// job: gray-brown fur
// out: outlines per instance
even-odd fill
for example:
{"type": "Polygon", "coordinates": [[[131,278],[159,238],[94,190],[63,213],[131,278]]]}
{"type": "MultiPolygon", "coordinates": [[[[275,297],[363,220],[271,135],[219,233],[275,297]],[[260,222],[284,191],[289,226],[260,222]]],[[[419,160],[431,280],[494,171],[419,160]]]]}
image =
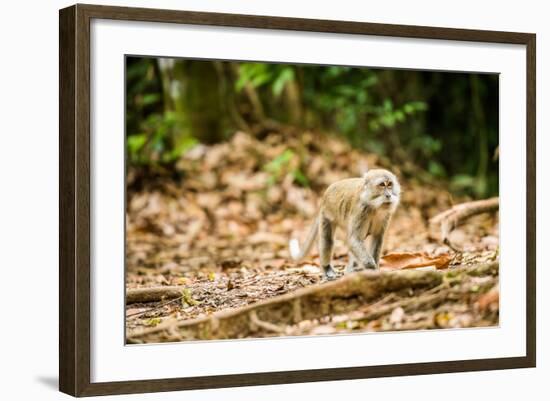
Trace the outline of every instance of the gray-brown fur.
{"type": "Polygon", "coordinates": [[[334,271],[330,264],[333,245],[333,237],[336,227],[343,229],[346,234],[346,241],[349,248],[349,261],[346,272],[364,269],[374,269],[378,267],[385,232],[392,216],[399,202],[400,192],[400,185],[395,176],[387,170],[376,169],[368,171],[362,178],[353,178],[341,180],[329,186],[322,197],[319,211],[316,221],[301,252],[297,243],[291,243],[291,254],[295,259],[302,258],[310,250],[317,233],[319,240],[318,244],[321,263],[327,279],[335,278],[334,271]]]}

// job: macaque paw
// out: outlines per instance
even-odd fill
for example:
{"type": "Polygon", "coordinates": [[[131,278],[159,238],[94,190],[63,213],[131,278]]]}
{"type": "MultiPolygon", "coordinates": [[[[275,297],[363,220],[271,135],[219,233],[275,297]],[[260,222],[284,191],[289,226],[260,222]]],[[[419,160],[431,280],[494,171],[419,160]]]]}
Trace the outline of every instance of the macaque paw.
{"type": "Polygon", "coordinates": [[[324,277],[327,281],[331,281],[337,278],[337,276],[336,271],[331,267],[333,266],[329,265],[324,267],[324,277]]]}
{"type": "Polygon", "coordinates": [[[354,263],[348,263],[347,267],[346,265],[345,273],[347,274],[355,272],[359,270],[356,262],[352,262],[354,263]]]}
{"type": "Polygon", "coordinates": [[[375,270],[377,269],[377,265],[373,259],[368,259],[364,264],[364,268],[368,270],[375,270]]]}

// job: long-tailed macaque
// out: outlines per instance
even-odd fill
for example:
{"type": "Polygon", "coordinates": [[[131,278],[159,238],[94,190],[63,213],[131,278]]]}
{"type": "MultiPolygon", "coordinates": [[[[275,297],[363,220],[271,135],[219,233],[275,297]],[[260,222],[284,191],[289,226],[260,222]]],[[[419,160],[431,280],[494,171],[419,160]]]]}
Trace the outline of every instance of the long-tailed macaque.
{"type": "Polygon", "coordinates": [[[336,227],[342,228],[346,233],[346,240],[349,250],[349,261],[346,269],[346,273],[364,269],[377,269],[385,232],[391,218],[400,200],[400,185],[395,175],[389,171],[382,169],[373,169],[364,174],[363,178],[355,178],[345,179],[334,183],[327,188],[321,200],[319,212],[304,244],[301,250],[298,240],[292,239],[289,244],[291,258],[295,260],[301,259],[308,254],[317,236],[319,237],[318,244],[321,265],[327,280],[335,279],[336,274],[331,264],[334,231],[336,227]]]}

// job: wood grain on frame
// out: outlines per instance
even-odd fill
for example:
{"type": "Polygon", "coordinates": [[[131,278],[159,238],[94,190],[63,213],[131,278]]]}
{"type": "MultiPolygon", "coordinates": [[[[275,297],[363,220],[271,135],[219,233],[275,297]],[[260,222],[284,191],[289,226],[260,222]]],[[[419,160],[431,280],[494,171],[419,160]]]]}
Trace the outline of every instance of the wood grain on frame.
{"type": "Polygon", "coordinates": [[[60,242],[59,295],[60,314],[59,337],[59,386],[61,391],[74,396],[84,396],[165,391],[336,380],[529,367],[534,367],[536,362],[536,318],[535,304],[536,190],[535,186],[536,170],[535,160],[536,132],[535,128],[536,76],[535,34],[368,23],[181,11],[86,5],[76,5],[60,10],[59,19],[60,32],[59,111],[60,126],[59,205],[60,242]],[[90,22],[92,18],[253,28],[433,39],[518,44],[525,45],[527,49],[527,217],[527,248],[526,357],[521,357],[423,363],[244,374],[114,382],[90,383],[90,22]]]}

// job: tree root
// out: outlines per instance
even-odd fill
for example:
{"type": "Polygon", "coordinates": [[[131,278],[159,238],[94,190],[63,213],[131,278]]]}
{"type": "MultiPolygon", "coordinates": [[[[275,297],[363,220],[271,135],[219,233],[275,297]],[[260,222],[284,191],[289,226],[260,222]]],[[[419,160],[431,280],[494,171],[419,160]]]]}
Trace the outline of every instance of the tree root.
{"type": "Polygon", "coordinates": [[[261,328],[269,332],[273,332],[275,333],[282,334],[285,332],[285,328],[281,326],[261,320],[257,316],[256,310],[249,311],[250,325],[251,325],[250,329],[253,331],[257,331],[257,328],[261,328]]]}
{"type": "Polygon", "coordinates": [[[455,251],[460,252],[459,248],[452,244],[449,238],[450,233],[460,224],[471,217],[475,215],[497,211],[499,208],[499,197],[463,203],[454,206],[450,209],[437,215],[430,219],[430,224],[440,224],[441,234],[441,241],[455,251]]]}
{"type": "MultiPolygon", "coordinates": [[[[374,320],[391,313],[395,309],[401,307],[407,312],[420,310],[433,309],[439,305],[465,292],[465,290],[457,289],[451,287],[447,281],[440,285],[418,296],[401,300],[375,308],[370,307],[361,314],[354,316],[352,320],[374,320]]],[[[494,287],[498,279],[494,278],[477,291],[484,292],[494,287]]]]}
{"type": "Polygon", "coordinates": [[[127,289],[126,294],[126,304],[134,303],[138,303],[155,302],[182,297],[183,292],[186,287],[182,286],[162,286],[160,287],[154,287],[131,289],[127,289]]]}
{"type": "Polygon", "coordinates": [[[379,300],[349,313],[332,316],[328,322],[324,319],[319,319],[294,325],[286,328],[285,334],[294,336],[315,334],[319,327],[323,327],[322,332],[329,333],[368,331],[379,331],[373,327],[385,326],[380,331],[387,331],[429,329],[452,327],[469,327],[467,322],[475,321],[475,325],[488,326],[495,324],[498,319],[498,263],[490,263],[475,266],[471,268],[459,268],[450,270],[444,273],[444,280],[439,286],[411,295],[402,293],[390,293],[379,300]],[[403,315],[401,318],[397,317],[398,321],[392,323],[392,317],[399,309],[403,315]],[[445,320],[447,316],[452,316],[456,319],[453,324],[447,326],[445,320]],[[460,321],[461,316],[467,320],[460,321]],[[480,281],[480,277],[486,278],[480,281]],[[492,293],[497,292],[496,296],[492,293]]]}
{"type": "MultiPolygon", "coordinates": [[[[363,271],[345,276],[338,280],[309,287],[240,308],[218,312],[206,317],[182,321],[170,320],[151,328],[143,328],[129,334],[126,342],[135,344],[155,342],[167,342],[187,340],[202,340],[276,336],[284,335],[292,332],[292,327],[303,321],[312,320],[354,312],[354,320],[373,320],[389,314],[396,308],[400,307],[408,311],[431,308],[450,300],[462,291],[459,287],[465,275],[473,277],[498,275],[499,264],[496,262],[464,268],[460,268],[443,271],[421,271],[413,270],[386,272],[363,271]],[[395,295],[398,291],[424,289],[421,294],[408,298],[395,301],[395,295]],[[383,299],[368,306],[364,305],[379,298],[383,299]]],[[[486,286],[493,286],[498,277],[487,282],[486,286]]]]}
{"type": "MultiPolygon", "coordinates": [[[[348,275],[336,281],[315,285],[240,308],[218,312],[206,317],[182,321],[170,320],[152,328],[142,328],[128,334],[128,343],[168,342],[194,339],[199,340],[241,338],[256,336],[284,335],[288,326],[304,321],[342,314],[357,310],[369,302],[389,294],[404,290],[427,289],[438,287],[447,279],[447,275],[454,277],[462,273],[474,275],[479,274],[489,274],[498,269],[498,262],[461,269],[454,269],[446,272],[432,271],[417,271],[413,270],[388,272],[378,272],[364,271],[348,275]]],[[[431,304],[441,300],[441,295],[430,292],[426,298],[416,301],[431,304]]],[[[381,305],[381,309],[387,313],[387,308],[381,305]]],[[[414,303],[414,299],[406,301],[414,303]]],[[[370,313],[382,313],[375,311],[370,313]]]]}

